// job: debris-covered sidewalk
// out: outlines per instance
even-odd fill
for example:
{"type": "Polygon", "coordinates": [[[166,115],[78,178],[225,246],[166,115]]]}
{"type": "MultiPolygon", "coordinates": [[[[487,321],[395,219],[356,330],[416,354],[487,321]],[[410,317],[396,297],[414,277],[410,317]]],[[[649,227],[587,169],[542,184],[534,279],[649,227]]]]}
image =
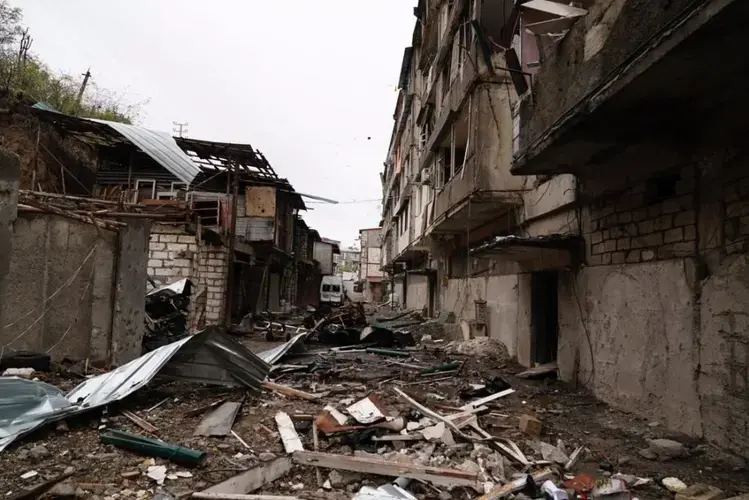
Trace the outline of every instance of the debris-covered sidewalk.
{"type": "Polygon", "coordinates": [[[749,491],[749,476],[743,462],[697,441],[669,432],[657,422],[643,421],[607,407],[582,391],[573,391],[554,379],[554,366],[521,372],[499,342],[484,338],[457,341],[449,321],[424,322],[416,313],[366,319],[355,309],[314,319],[306,328],[297,326],[287,342],[269,342],[263,327],[241,340],[250,350],[223,333],[208,331],[157,349],[114,371],[62,375],[55,372],[26,374],[35,380],[5,379],[32,388],[21,394],[0,390],[0,435],[22,428],[14,440],[7,435],[0,478],[2,498],[215,498],[465,499],[518,498],[664,498],[716,500],[749,491]],[[38,406],[42,387],[50,399],[38,406]]]}

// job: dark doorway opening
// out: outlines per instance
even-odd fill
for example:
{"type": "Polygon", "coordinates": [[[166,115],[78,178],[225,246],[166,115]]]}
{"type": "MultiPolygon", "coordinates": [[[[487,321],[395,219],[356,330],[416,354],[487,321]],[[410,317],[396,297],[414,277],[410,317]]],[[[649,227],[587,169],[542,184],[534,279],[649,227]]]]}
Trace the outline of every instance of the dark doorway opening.
{"type": "Polygon", "coordinates": [[[551,271],[533,273],[531,277],[531,337],[532,361],[536,364],[543,364],[557,361],[557,348],[559,328],[558,321],[558,273],[551,271]]]}

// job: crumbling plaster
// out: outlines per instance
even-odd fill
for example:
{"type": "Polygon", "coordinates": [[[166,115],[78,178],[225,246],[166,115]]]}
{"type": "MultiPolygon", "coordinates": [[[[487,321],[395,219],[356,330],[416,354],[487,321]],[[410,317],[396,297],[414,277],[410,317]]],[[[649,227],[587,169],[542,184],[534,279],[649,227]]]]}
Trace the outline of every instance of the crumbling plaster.
{"type": "Polygon", "coordinates": [[[706,439],[745,457],[749,456],[749,398],[749,256],[742,254],[726,259],[714,273],[701,282],[696,281],[695,259],[675,259],[648,263],[586,267],[576,274],[564,273],[560,282],[560,308],[559,367],[561,378],[584,385],[606,402],[663,423],[672,429],[706,439]],[[591,365],[591,353],[596,365],[591,365]]]}
{"type": "Polygon", "coordinates": [[[511,355],[516,355],[518,340],[518,322],[521,318],[518,314],[518,280],[520,275],[511,274],[499,276],[490,276],[448,280],[447,286],[442,288],[441,302],[443,310],[454,312],[458,320],[471,321],[475,319],[475,300],[483,300],[487,301],[488,325],[489,337],[501,341],[507,348],[511,355]]]}
{"type": "Polygon", "coordinates": [[[622,4],[621,0],[609,0],[598,7],[594,7],[585,18],[576,23],[563,40],[547,56],[533,80],[533,99],[526,99],[521,104],[521,126],[520,146],[522,151],[550,129],[559,118],[576,105],[590,92],[604,83],[614,70],[661,28],[677,17],[688,5],[693,4],[692,0],[627,0],[622,4]]]}

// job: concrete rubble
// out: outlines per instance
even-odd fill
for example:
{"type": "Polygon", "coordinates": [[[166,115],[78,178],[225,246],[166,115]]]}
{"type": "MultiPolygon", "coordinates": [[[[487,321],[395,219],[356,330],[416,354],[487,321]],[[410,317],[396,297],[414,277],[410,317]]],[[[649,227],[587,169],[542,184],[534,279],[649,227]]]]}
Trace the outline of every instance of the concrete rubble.
{"type": "MultiPolygon", "coordinates": [[[[285,325],[295,323],[287,341],[269,340],[265,326],[241,335],[237,341],[271,364],[258,392],[188,376],[172,376],[183,372],[160,373],[127,395],[63,418],[64,426],[42,425],[20,436],[2,452],[5,466],[0,472],[1,495],[9,497],[43,489],[48,498],[148,499],[193,498],[302,498],[379,499],[484,498],[659,498],[676,496],[676,500],[717,500],[749,490],[749,481],[740,465],[726,469],[727,457],[665,436],[665,430],[608,409],[583,391],[573,390],[551,379],[540,380],[515,377],[523,371],[496,342],[474,339],[435,344],[431,338],[412,339],[409,329],[423,329],[424,320],[417,313],[373,314],[352,306],[320,316],[304,311],[295,318],[279,318],[285,325]],[[652,466],[661,463],[669,473],[665,480],[652,466]],[[638,451],[647,450],[658,462],[640,457],[638,451]]],[[[42,370],[24,384],[40,384],[56,399],[81,381],[68,374],[42,370]]],[[[191,358],[177,355],[181,367],[190,367],[191,358]]],[[[118,372],[98,370],[99,378],[118,372]]]]}

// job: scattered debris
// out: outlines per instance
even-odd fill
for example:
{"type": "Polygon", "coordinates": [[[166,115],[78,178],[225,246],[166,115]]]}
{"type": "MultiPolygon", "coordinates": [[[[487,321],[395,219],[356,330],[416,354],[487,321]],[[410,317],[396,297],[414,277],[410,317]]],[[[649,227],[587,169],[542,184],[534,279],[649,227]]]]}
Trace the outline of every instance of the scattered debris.
{"type": "Polygon", "coordinates": [[[672,493],[678,493],[683,491],[687,489],[687,485],[683,482],[677,478],[673,477],[666,477],[661,480],[661,484],[672,493]]]}
{"type": "Polygon", "coordinates": [[[214,493],[243,494],[247,494],[257,490],[275,481],[289,473],[292,468],[292,460],[287,457],[282,457],[273,461],[248,470],[221,483],[215,485],[201,492],[203,494],[214,493]]]}
{"type": "Polygon", "coordinates": [[[648,440],[648,450],[657,457],[661,461],[685,457],[689,455],[683,444],[669,439],[654,439],[652,440],[648,440]]]}
{"type": "Polygon", "coordinates": [[[35,372],[35,368],[7,368],[2,374],[2,376],[15,376],[27,379],[31,379],[35,372]]]}
{"type": "Polygon", "coordinates": [[[286,453],[290,454],[295,452],[304,450],[302,443],[294,427],[294,425],[289,415],[283,412],[278,412],[275,417],[278,428],[286,453]]]}
{"type": "Polygon", "coordinates": [[[468,486],[476,489],[480,488],[478,475],[454,469],[442,469],[402,463],[394,463],[380,459],[374,459],[336,455],[318,452],[302,452],[294,453],[293,460],[296,464],[315,466],[395,477],[405,477],[424,480],[437,485],[448,486],[468,486]]]}
{"type": "Polygon", "coordinates": [[[347,407],[346,411],[358,422],[365,425],[372,424],[384,419],[385,417],[384,413],[380,410],[374,400],[373,396],[370,396],[359,401],[347,407]]]}
{"type": "Polygon", "coordinates": [[[20,384],[14,381],[23,379],[0,377],[0,381],[8,390],[8,394],[18,394],[25,399],[31,394],[38,403],[35,407],[13,405],[8,408],[9,426],[0,427],[0,451],[20,436],[28,433],[47,422],[83,412],[121,400],[143,387],[157,375],[184,380],[198,380],[231,387],[243,386],[256,390],[260,388],[261,381],[268,373],[269,367],[238,342],[214,327],[202,332],[152,351],[116,369],[88,379],[65,396],[56,388],[40,382],[28,381],[36,386],[20,384]],[[195,374],[195,362],[198,358],[204,368],[203,372],[195,374]]]}
{"type": "Polygon", "coordinates": [[[541,421],[537,418],[533,416],[529,415],[522,415],[519,419],[519,426],[520,430],[526,434],[535,438],[539,438],[541,434],[542,426],[541,421]]]}
{"type": "Polygon", "coordinates": [[[690,486],[676,493],[675,500],[720,500],[726,497],[725,493],[719,488],[712,486],[698,483],[690,486]]]}
{"type": "Polygon", "coordinates": [[[541,378],[551,375],[556,375],[558,369],[557,362],[537,366],[522,372],[516,375],[519,378],[524,378],[528,379],[541,378]]]}
{"type": "Polygon", "coordinates": [[[143,340],[143,353],[148,352],[181,339],[188,335],[188,316],[190,299],[193,283],[188,279],[182,279],[175,282],[152,290],[146,294],[145,303],[145,334],[143,340]]]}
{"type": "Polygon", "coordinates": [[[206,415],[195,430],[194,435],[199,436],[225,436],[231,433],[233,423],[241,406],[242,402],[225,402],[214,411],[206,415]]]}
{"type": "Polygon", "coordinates": [[[150,456],[165,458],[174,462],[186,465],[201,465],[205,460],[207,455],[205,452],[193,450],[174,445],[158,440],[116,430],[112,430],[100,437],[102,442],[150,456]]]}

